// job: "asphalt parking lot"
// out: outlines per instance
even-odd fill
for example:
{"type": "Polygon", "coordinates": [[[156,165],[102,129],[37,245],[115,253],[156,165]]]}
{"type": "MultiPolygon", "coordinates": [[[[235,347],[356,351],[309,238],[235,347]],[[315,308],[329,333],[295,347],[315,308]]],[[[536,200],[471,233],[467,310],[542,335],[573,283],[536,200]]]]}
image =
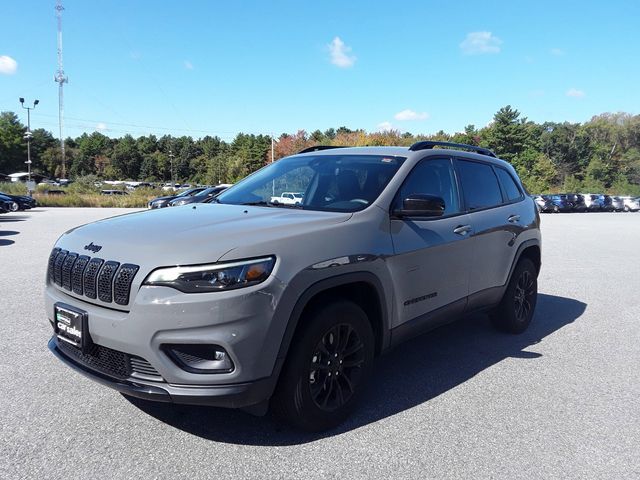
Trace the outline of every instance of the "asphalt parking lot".
{"type": "Polygon", "coordinates": [[[374,382],[357,414],[338,430],[319,436],[299,433],[279,425],[271,417],[257,418],[238,411],[134,402],[79,375],[55,359],[46,347],[51,331],[43,310],[42,289],[49,251],[60,233],[78,224],[126,212],[118,209],[42,209],[0,216],[0,292],[2,361],[0,367],[0,478],[221,478],[581,478],[640,478],[640,213],[543,215],[543,268],[539,282],[540,296],[533,324],[523,336],[509,336],[493,331],[484,315],[451,324],[404,345],[378,362],[374,382]]]}

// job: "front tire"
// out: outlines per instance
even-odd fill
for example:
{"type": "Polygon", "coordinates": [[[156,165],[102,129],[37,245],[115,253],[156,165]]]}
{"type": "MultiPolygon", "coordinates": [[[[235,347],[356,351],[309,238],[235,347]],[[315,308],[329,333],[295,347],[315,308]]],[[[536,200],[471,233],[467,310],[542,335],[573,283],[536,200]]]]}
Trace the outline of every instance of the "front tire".
{"type": "Polygon", "coordinates": [[[374,337],[368,317],[360,307],[350,301],[337,301],[314,310],[300,320],[302,329],[295,337],[271,404],[274,411],[281,419],[295,427],[310,431],[319,431],[334,428],[345,420],[354,408],[361,395],[372,370],[374,354],[374,337]]]}
{"type": "Polygon", "coordinates": [[[528,258],[521,258],[516,267],[500,304],[491,315],[492,321],[495,327],[500,330],[508,333],[517,334],[523,333],[528,327],[532,319],[535,309],[537,298],[537,271],[533,262],[528,258]]]}
{"type": "Polygon", "coordinates": [[[16,202],[12,202],[10,205],[10,210],[11,212],[15,212],[19,210],[19,204],[16,202]]]}

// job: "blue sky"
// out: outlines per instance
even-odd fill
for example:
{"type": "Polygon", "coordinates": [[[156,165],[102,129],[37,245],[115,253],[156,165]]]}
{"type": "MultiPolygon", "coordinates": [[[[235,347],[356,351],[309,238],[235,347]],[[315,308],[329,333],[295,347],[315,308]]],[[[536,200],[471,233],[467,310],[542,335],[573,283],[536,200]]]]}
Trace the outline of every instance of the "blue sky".
{"type": "MultiPolygon", "coordinates": [[[[173,133],[200,136],[211,134],[230,140],[238,131],[266,134],[344,126],[372,131],[387,127],[417,133],[456,132],[469,123],[484,127],[498,108],[510,103],[533,121],[584,121],[601,112],[614,111],[640,112],[640,65],[638,61],[640,2],[628,0],[588,1],[348,1],[114,1],[66,0],[63,20],[65,67],[70,82],[65,88],[66,136],[99,130],[111,136],[173,133]]],[[[6,0],[0,7],[0,111],[19,111],[18,97],[41,100],[32,117],[32,128],[42,127],[57,132],[56,37],[55,0],[6,0]]]]}

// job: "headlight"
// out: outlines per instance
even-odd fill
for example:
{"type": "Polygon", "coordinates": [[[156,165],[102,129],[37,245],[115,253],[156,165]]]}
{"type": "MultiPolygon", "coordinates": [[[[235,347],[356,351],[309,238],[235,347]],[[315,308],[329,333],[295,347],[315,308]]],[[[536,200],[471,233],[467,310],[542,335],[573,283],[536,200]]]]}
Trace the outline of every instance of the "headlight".
{"type": "Polygon", "coordinates": [[[181,200],[174,201],[170,203],[170,206],[180,206],[186,204],[187,200],[183,199],[181,200]]]}
{"type": "Polygon", "coordinates": [[[275,257],[264,257],[261,258],[228,263],[160,268],[152,272],[145,281],[143,285],[166,286],[171,287],[186,293],[193,293],[210,292],[235,289],[255,285],[265,281],[270,275],[275,263],[275,257]]]}

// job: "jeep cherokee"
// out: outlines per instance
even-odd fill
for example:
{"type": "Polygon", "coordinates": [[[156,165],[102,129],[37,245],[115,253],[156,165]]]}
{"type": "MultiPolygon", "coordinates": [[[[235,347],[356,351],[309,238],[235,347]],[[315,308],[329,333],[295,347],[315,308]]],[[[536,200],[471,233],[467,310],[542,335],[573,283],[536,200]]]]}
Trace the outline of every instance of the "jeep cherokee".
{"type": "Polygon", "coordinates": [[[484,148],[441,142],[419,142],[409,147],[314,147],[268,165],[222,193],[211,203],[132,213],[78,227],[62,234],[50,255],[45,294],[46,311],[54,331],[48,347],[61,361],[92,379],[128,395],[156,401],[243,408],[256,413],[265,413],[269,405],[284,419],[303,429],[318,430],[334,427],[345,419],[361,396],[376,357],[410,337],[479,310],[488,311],[496,327],[513,334],[525,331],[533,316],[537,295],[537,279],[541,264],[541,241],[538,210],[511,165],[484,148]],[[270,199],[285,191],[305,192],[300,205],[273,204],[270,199]]]}

